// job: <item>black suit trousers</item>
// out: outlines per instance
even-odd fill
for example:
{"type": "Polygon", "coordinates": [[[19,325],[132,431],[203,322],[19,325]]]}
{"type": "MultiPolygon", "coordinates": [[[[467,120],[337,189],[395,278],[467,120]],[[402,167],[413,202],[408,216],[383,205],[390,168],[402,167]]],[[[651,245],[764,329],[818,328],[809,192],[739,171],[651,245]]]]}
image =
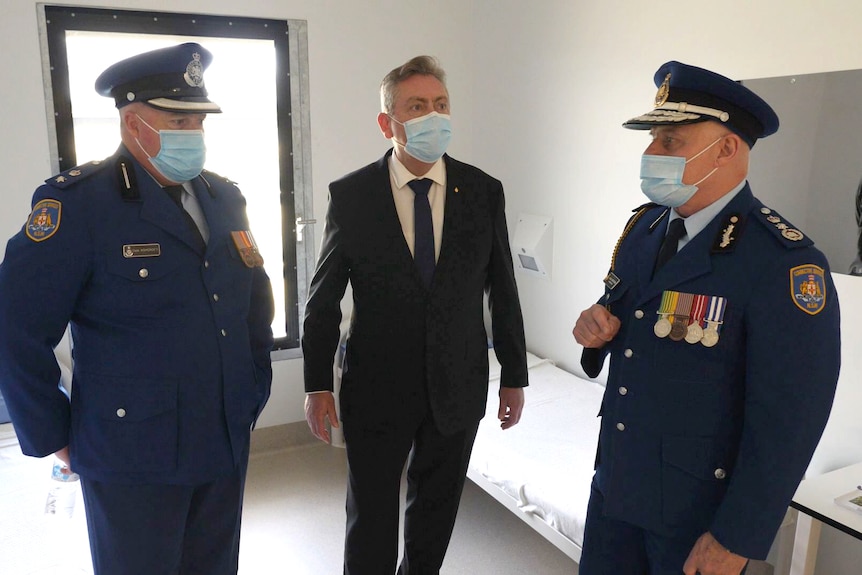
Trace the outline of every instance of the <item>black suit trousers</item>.
{"type": "Polygon", "coordinates": [[[407,462],[407,491],[404,524],[404,555],[397,575],[435,575],[439,573],[451,536],[465,480],[467,467],[478,427],[478,420],[467,428],[450,435],[440,434],[429,411],[424,419],[399,426],[364,426],[359,423],[344,421],[344,429],[349,469],[344,575],[370,575],[395,574],[398,555],[398,537],[401,479],[407,462]]]}

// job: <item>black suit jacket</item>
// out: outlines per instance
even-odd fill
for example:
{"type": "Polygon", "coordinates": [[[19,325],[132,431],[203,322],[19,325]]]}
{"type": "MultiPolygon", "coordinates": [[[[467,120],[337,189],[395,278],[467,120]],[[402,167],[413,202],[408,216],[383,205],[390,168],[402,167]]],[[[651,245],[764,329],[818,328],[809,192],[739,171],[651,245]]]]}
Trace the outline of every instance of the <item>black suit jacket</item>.
{"type": "Polygon", "coordinates": [[[483,294],[489,292],[494,347],[502,368],[501,387],[527,386],[524,329],[515,280],[504,210],[505,204],[502,183],[477,169],[446,156],[447,185],[441,249],[431,289],[424,287],[403,234],[393,199],[388,166],[391,149],[383,158],[332,183],[321,252],[306,304],[303,341],[306,392],[333,390],[333,359],[339,341],[340,301],[350,280],[354,303],[340,394],[341,418],[364,426],[397,425],[420,416],[429,404],[439,430],[444,433],[456,432],[484,416],[488,384],[487,336],[483,319],[483,294]]]}

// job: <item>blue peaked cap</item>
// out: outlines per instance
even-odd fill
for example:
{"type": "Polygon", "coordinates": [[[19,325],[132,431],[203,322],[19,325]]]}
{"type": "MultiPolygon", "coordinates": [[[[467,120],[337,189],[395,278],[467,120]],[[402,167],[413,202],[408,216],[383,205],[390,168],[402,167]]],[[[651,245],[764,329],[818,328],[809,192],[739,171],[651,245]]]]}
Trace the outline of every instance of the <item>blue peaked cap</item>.
{"type": "Polygon", "coordinates": [[[658,125],[676,125],[696,123],[711,120],[724,124],[752,147],[757,139],[771,135],[779,129],[779,119],[773,109],[760,97],[742,84],[708,70],[674,61],[670,61],[662,65],[655,74],[654,81],[658,89],[653,110],[624,122],[625,128],[646,130],[658,125]]]}
{"type": "Polygon", "coordinates": [[[209,100],[203,77],[204,71],[212,61],[212,54],[198,43],[185,43],[179,45],[155,50],[136,55],[111,65],[95,81],[96,92],[101,95],[114,98],[117,109],[134,102],[143,102],[157,109],[173,112],[206,113],[217,113],[222,111],[218,105],[209,100]]]}

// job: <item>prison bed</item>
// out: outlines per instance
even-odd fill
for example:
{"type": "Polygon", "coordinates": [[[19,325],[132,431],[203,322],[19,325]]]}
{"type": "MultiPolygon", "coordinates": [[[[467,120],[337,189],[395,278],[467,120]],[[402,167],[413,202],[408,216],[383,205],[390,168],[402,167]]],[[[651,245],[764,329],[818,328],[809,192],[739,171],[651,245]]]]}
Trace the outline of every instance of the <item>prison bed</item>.
{"type": "Polygon", "coordinates": [[[605,388],[601,384],[569,373],[555,366],[553,362],[528,353],[529,386],[525,390],[525,408],[520,422],[508,431],[501,430],[497,419],[500,367],[493,350],[489,349],[489,391],[486,417],[481,422],[468,469],[468,477],[576,562],[580,560],[586,512],[592,478],[600,420],[597,416],[605,388]]]}

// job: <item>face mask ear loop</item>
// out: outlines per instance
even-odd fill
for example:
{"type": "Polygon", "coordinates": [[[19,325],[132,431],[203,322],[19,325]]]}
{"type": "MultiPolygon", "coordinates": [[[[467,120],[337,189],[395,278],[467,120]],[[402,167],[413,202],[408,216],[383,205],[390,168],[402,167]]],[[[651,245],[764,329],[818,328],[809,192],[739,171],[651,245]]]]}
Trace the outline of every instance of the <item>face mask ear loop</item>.
{"type": "Polygon", "coordinates": [[[139,147],[146,156],[148,159],[152,160],[152,156],[149,154],[147,152],[142,145],[137,137],[136,136],[135,141],[139,147]]]}
{"type": "MultiPolygon", "coordinates": [[[[690,159],[686,160],[686,164],[687,164],[706,152],[711,148],[725,136],[721,136],[690,159]]],[[[717,171],[718,167],[716,167],[700,180],[692,185],[696,187],[712,175],[717,171]]]]}
{"type": "MultiPolygon", "coordinates": [[[[394,129],[393,131],[393,136],[391,139],[401,146],[406,148],[406,143],[400,141],[396,139],[394,133],[394,129]]],[[[392,115],[387,113],[386,116],[390,118],[391,121],[401,125],[404,126],[405,124],[395,119],[392,115]]]]}
{"type": "MultiPolygon", "coordinates": [[[[148,124],[145,120],[136,113],[135,112],[135,116],[148,128],[155,133],[160,135],[158,131],[148,124]]],[[[136,136],[135,140],[138,145],[143,152],[147,157],[148,159],[152,160],[152,156],[146,151],[137,137],[136,136]]]]}
{"type": "Polygon", "coordinates": [[[721,136],[701,151],[691,158],[686,160],[686,164],[694,160],[703,154],[707,151],[723,138],[725,136],[721,136]]]}
{"type": "Polygon", "coordinates": [[[159,134],[159,131],[154,128],[150,125],[141,117],[137,114],[135,114],[142,123],[146,126],[152,131],[157,134],[159,134]]]}
{"type": "Polygon", "coordinates": [[[716,167],[700,180],[692,185],[696,187],[708,178],[719,169],[716,167]]]}

